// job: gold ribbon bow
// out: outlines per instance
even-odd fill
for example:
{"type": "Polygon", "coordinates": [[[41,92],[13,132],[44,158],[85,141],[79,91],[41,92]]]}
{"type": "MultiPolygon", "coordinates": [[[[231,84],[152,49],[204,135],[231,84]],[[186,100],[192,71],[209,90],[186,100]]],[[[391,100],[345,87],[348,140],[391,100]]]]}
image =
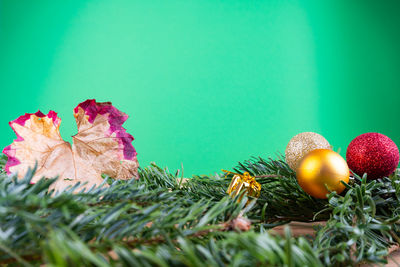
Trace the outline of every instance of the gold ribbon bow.
{"type": "MultiPolygon", "coordinates": [[[[260,196],[261,186],[256,180],[255,177],[251,176],[248,172],[246,172],[242,174],[235,173],[225,170],[221,170],[224,172],[228,174],[232,174],[234,175],[229,186],[227,190],[227,193],[232,197],[239,195],[242,190],[246,191],[246,196],[251,196],[257,198],[260,196]]],[[[243,195],[242,195],[239,200],[240,201],[243,195]]]]}

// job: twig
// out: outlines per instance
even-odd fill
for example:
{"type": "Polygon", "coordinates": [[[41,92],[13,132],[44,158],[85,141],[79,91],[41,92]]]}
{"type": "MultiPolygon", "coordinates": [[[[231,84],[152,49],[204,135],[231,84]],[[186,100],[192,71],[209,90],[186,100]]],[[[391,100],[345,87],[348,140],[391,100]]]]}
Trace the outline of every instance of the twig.
{"type": "Polygon", "coordinates": [[[260,175],[258,176],[253,176],[256,178],[273,178],[277,177],[277,178],[281,177],[285,177],[281,175],[260,175]]]}

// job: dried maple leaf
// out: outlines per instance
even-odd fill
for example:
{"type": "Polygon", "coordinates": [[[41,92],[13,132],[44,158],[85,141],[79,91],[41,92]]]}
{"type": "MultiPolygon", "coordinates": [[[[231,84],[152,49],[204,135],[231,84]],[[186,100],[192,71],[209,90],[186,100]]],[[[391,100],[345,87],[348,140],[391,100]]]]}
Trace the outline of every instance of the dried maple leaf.
{"type": "Polygon", "coordinates": [[[106,174],[117,179],[126,179],[139,176],[137,174],[138,163],[135,150],[131,143],[134,139],[122,126],[129,116],[114,107],[110,102],[98,103],[94,100],[87,100],[78,105],[74,110],[74,115],[78,128],[78,133],[74,136],[72,145],[61,138],[59,130],[61,120],[53,110],[46,115],[39,111],[33,114],[26,114],[9,123],[18,138],[10,145],[3,149],[3,153],[9,157],[5,167],[7,173],[18,173],[19,178],[23,176],[28,169],[38,164],[37,170],[32,181],[36,181],[43,177],[49,178],[58,176],[59,178],[51,187],[60,191],[69,185],[73,185],[78,182],[87,182],[86,188],[103,182],[101,175],[106,174]]]}

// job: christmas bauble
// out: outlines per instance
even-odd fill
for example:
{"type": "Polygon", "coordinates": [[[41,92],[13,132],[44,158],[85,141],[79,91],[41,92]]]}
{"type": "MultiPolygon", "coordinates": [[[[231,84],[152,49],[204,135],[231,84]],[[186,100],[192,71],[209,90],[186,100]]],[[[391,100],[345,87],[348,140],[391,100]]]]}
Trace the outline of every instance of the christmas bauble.
{"type": "Polygon", "coordinates": [[[298,134],[291,139],[288,144],[285,151],[285,155],[286,161],[291,168],[296,171],[299,163],[306,154],[313,150],[318,149],[330,149],[331,147],[329,143],[322,135],[312,132],[305,132],[298,134]]]}
{"type": "Polygon", "coordinates": [[[366,133],[356,137],[349,145],[346,154],[346,159],[350,169],[357,175],[361,176],[365,173],[367,173],[367,178],[372,179],[381,178],[389,175],[394,172],[398,165],[399,161],[399,151],[395,143],[388,137],[379,133],[366,133]]]}
{"type": "Polygon", "coordinates": [[[316,149],[304,156],[299,165],[296,174],[298,183],[303,190],[310,195],[316,198],[323,199],[327,198],[328,191],[327,188],[331,191],[335,191],[340,194],[346,187],[339,181],[349,182],[349,169],[345,160],[337,153],[329,149],[316,149]]]}

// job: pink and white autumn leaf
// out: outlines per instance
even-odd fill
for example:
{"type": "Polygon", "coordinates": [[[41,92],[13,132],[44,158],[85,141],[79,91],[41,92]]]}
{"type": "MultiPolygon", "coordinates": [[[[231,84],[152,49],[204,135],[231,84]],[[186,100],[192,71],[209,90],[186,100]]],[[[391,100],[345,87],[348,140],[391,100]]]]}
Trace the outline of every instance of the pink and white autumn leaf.
{"type": "Polygon", "coordinates": [[[98,103],[94,100],[86,100],[78,105],[74,110],[74,115],[78,128],[78,133],[73,136],[73,145],[62,139],[59,130],[61,120],[53,110],[46,115],[39,111],[32,114],[26,114],[9,123],[17,137],[12,144],[3,149],[3,153],[9,157],[5,167],[8,174],[17,173],[19,177],[23,177],[28,168],[33,168],[37,162],[37,170],[32,181],[34,182],[43,177],[51,178],[58,176],[57,180],[51,187],[60,191],[69,185],[73,185],[78,182],[87,183],[86,188],[95,185],[100,185],[103,181],[101,175],[106,174],[117,179],[127,179],[138,176],[137,171],[138,167],[137,154],[132,144],[133,138],[122,126],[129,116],[114,107],[110,102],[98,103]]]}

